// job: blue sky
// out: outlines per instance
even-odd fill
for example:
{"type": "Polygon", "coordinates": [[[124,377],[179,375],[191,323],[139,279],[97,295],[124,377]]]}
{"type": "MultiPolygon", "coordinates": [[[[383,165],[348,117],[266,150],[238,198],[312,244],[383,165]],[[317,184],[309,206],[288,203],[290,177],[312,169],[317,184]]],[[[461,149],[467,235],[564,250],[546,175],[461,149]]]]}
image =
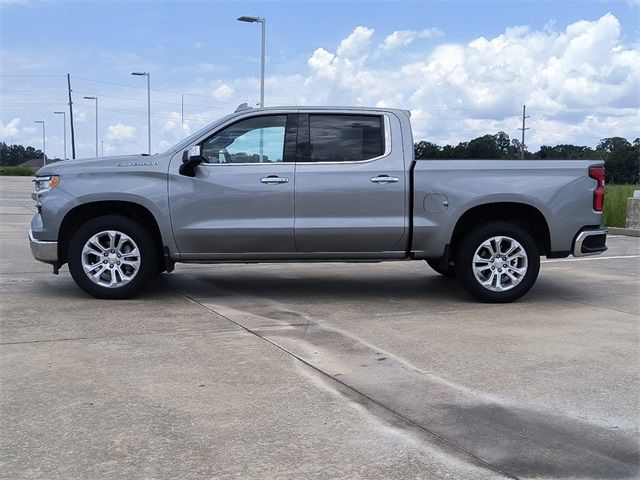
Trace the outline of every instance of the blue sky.
{"type": "Polygon", "coordinates": [[[62,155],[61,119],[51,112],[65,108],[66,80],[61,74],[72,74],[80,156],[90,156],[95,149],[93,103],[82,99],[83,94],[100,96],[100,137],[108,154],[144,152],[146,143],[146,111],[144,79],[129,76],[130,71],[148,70],[152,73],[153,151],[162,151],[183,135],[234,109],[239,102],[258,102],[259,26],[235,21],[241,14],[267,17],[267,104],[373,104],[412,109],[417,138],[454,143],[501,130],[516,137],[517,117],[523,103],[531,104],[531,148],[543,143],[577,143],[595,145],[599,138],[616,135],[638,137],[639,10],[637,1],[524,2],[520,1],[480,2],[337,2],[208,2],[94,1],[76,2],[0,0],[1,54],[0,140],[40,145],[39,132],[33,120],[46,119],[49,155],[62,155]],[[185,92],[185,126],[181,127],[180,94],[185,92]]]}

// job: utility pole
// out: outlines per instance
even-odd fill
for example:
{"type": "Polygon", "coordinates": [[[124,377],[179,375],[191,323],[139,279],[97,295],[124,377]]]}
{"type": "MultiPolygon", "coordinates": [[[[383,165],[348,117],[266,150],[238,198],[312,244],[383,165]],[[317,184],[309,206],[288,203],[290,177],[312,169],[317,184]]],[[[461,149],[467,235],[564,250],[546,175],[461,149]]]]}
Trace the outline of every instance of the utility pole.
{"type": "Polygon", "coordinates": [[[73,106],[72,97],[71,93],[72,91],[70,83],[70,74],[67,74],[68,88],[69,103],[70,119],[71,136],[72,154],[72,158],[74,159],[76,158],[75,147],[74,124],[73,117],[73,106]]]}
{"type": "Polygon", "coordinates": [[[151,103],[150,102],[150,72],[132,72],[131,75],[136,76],[142,76],[146,77],[147,81],[147,105],[148,113],[147,111],[148,121],[148,154],[151,155],[151,118],[150,107],[151,103]]]}
{"type": "Polygon", "coordinates": [[[101,157],[105,156],[104,155],[104,142],[105,141],[101,140],[101,157]]]}
{"type": "Polygon", "coordinates": [[[260,107],[265,108],[264,101],[265,75],[266,52],[266,18],[262,17],[252,16],[240,16],[237,20],[242,22],[251,23],[261,23],[261,72],[260,95],[260,107]]]}
{"type": "Polygon", "coordinates": [[[98,158],[98,124],[98,97],[94,96],[85,96],[82,98],[89,100],[94,100],[95,102],[95,157],[98,158]]]}
{"type": "Polygon", "coordinates": [[[521,149],[520,156],[521,160],[524,160],[525,144],[525,131],[529,129],[526,125],[526,119],[531,117],[526,115],[526,105],[523,105],[522,122],[522,127],[517,130],[522,130],[521,149]]]}
{"type": "Polygon", "coordinates": [[[62,114],[63,116],[63,137],[64,151],[63,160],[67,160],[67,153],[66,132],[66,112],[62,111],[57,111],[53,113],[56,114],[62,114]]]}
{"type": "Polygon", "coordinates": [[[43,152],[43,166],[46,166],[46,144],[45,125],[45,121],[43,120],[38,120],[33,123],[37,123],[42,125],[42,132],[43,152]]]}

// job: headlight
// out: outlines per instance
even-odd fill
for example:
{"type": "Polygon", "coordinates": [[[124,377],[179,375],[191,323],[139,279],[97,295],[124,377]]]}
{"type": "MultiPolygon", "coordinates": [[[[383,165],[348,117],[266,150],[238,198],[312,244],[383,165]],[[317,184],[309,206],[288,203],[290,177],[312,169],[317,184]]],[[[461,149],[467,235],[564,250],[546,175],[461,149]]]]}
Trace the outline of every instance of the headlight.
{"type": "Polygon", "coordinates": [[[34,192],[36,194],[51,190],[57,186],[60,180],[60,176],[46,176],[42,177],[37,177],[33,180],[34,182],[34,192]]]}

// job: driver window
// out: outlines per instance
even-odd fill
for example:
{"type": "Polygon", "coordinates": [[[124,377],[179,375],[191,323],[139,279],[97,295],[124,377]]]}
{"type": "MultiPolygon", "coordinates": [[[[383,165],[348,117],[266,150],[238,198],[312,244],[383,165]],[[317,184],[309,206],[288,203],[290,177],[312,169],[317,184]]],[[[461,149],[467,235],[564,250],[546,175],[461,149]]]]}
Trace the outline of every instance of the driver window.
{"type": "Polygon", "coordinates": [[[202,144],[202,154],[209,163],[226,163],[230,164],[247,163],[267,163],[282,162],[284,155],[285,131],[287,115],[271,115],[269,116],[253,117],[236,123],[215,134],[202,144]]]}

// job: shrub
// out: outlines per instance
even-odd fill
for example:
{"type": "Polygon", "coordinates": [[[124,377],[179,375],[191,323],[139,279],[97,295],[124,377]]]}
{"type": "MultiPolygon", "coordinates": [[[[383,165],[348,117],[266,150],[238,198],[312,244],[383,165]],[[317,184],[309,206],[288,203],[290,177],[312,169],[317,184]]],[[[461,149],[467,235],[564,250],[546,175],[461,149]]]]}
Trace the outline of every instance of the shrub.
{"type": "Polygon", "coordinates": [[[633,196],[634,190],[640,189],[640,185],[626,184],[614,185],[616,184],[607,184],[605,190],[605,200],[603,218],[604,225],[611,227],[620,227],[624,228],[626,225],[626,217],[627,199],[633,196]]]}

